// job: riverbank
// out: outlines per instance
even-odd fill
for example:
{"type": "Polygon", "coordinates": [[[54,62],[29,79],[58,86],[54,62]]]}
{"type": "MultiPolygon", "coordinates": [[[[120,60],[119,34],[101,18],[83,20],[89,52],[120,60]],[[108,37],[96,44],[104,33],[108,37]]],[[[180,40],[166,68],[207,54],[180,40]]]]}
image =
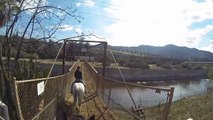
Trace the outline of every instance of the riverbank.
{"type": "MultiPolygon", "coordinates": [[[[194,70],[181,69],[175,70],[150,70],[136,69],[133,68],[129,69],[121,69],[121,71],[126,81],[131,82],[146,82],[163,81],[179,80],[196,79],[204,79],[208,78],[208,71],[204,69],[194,70]]],[[[122,78],[118,69],[114,68],[106,68],[106,72],[105,72],[106,77],[117,80],[121,80],[122,82],[122,78]]],[[[96,68],[99,73],[102,73],[102,71],[100,68],[96,68]]]]}
{"type": "Polygon", "coordinates": [[[170,108],[169,120],[187,120],[188,118],[192,118],[194,120],[212,120],[213,112],[213,91],[211,90],[212,91],[201,95],[186,97],[180,100],[178,100],[172,103],[171,110],[170,108]]]}

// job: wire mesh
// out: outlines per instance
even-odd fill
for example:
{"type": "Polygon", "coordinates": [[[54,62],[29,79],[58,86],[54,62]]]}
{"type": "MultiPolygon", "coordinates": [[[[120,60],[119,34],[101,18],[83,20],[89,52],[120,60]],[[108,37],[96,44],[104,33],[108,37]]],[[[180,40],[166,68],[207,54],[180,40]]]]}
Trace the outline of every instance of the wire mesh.
{"type": "Polygon", "coordinates": [[[154,87],[150,86],[145,86],[123,82],[106,78],[100,75],[98,75],[98,72],[92,68],[90,64],[88,62],[86,66],[88,74],[93,77],[94,82],[96,83],[96,88],[98,92],[99,90],[99,94],[106,105],[111,108],[112,111],[116,113],[117,117],[122,119],[125,120],[137,119],[148,120],[162,120],[166,119],[168,113],[169,105],[170,98],[172,97],[171,93],[172,91],[171,89],[159,88],[154,87]],[[138,118],[139,116],[136,111],[138,110],[139,108],[144,117],[142,118],[138,118]],[[134,105],[132,100],[129,94],[133,96],[134,101],[136,104],[136,106],[134,105]],[[128,87],[129,91],[126,89],[128,87]]]}
{"type": "Polygon", "coordinates": [[[57,107],[63,104],[65,100],[68,96],[67,95],[70,91],[70,86],[73,80],[71,76],[73,76],[73,72],[74,68],[76,68],[79,62],[79,61],[73,65],[68,73],[60,76],[46,78],[27,80],[15,81],[16,94],[17,94],[16,100],[18,104],[20,116],[21,119],[28,120],[34,119],[39,120],[53,120],[56,116],[57,107]],[[45,85],[44,92],[39,95],[38,92],[38,84],[40,83],[42,82],[46,83],[45,85]]]}
{"type": "Polygon", "coordinates": [[[84,69],[83,75],[90,79],[90,84],[92,85],[93,91],[95,91],[99,94],[99,98],[105,103],[106,107],[110,109],[109,116],[112,116],[118,119],[127,120],[139,119],[146,120],[162,120],[167,119],[166,114],[168,114],[169,103],[171,100],[171,89],[153,88],[155,87],[137,85],[129,83],[126,83],[106,78],[98,74],[98,73],[89,63],[81,64],[78,62],[73,65],[67,74],[61,76],[31,80],[17,81],[15,83],[16,87],[17,101],[19,107],[20,113],[21,118],[26,120],[30,119],[47,120],[47,119],[51,120],[55,118],[56,114],[57,106],[63,102],[64,102],[64,99],[68,99],[71,85],[74,79],[73,74],[76,67],[80,65],[84,69]],[[37,84],[43,81],[47,83],[44,92],[40,95],[38,95],[37,90],[37,84]],[[134,106],[126,87],[128,87],[132,95],[137,106],[134,106]],[[136,113],[137,109],[141,110],[140,114],[136,113]],[[139,117],[141,113],[144,116],[139,117]]]}
{"type": "MultiPolygon", "coordinates": [[[[23,119],[31,119],[38,113],[44,109],[53,99],[57,98],[57,99],[62,97],[62,94],[63,84],[64,86],[63,82],[65,82],[67,77],[67,73],[66,75],[44,79],[39,79],[27,81],[17,81],[17,85],[19,100],[21,110],[23,119]],[[38,95],[37,89],[37,85],[42,82],[46,82],[48,80],[44,91],[42,94],[38,95]]],[[[55,109],[51,109],[54,111],[55,111],[55,109]]],[[[50,112],[52,112],[51,110],[50,112]]]]}

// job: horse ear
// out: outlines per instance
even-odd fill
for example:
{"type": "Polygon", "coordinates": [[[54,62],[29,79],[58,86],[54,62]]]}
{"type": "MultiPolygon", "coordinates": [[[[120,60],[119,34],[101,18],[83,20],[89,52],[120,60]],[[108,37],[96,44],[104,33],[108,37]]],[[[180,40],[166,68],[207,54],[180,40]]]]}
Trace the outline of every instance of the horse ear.
{"type": "Polygon", "coordinates": [[[87,120],[95,120],[95,115],[93,115],[87,120]]]}

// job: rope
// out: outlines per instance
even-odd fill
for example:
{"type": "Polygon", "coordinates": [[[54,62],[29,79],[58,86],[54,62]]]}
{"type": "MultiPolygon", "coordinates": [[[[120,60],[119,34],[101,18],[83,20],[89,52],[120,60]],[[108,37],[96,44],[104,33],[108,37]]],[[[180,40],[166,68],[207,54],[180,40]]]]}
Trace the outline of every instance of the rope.
{"type": "Polygon", "coordinates": [[[126,85],[126,81],[124,77],[124,76],[121,71],[115,58],[113,54],[111,48],[110,50],[110,46],[108,46],[110,53],[117,67],[119,72],[126,87],[129,95],[133,103],[135,108],[137,107],[132,95],[127,84],[126,85]]]}
{"type": "MultiPolygon", "coordinates": [[[[52,71],[56,61],[61,51],[61,50],[63,47],[65,43],[66,42],[62,43],[62,44],[57,54],[51,67],[47,77],[48,78],[50,77],[52,71]]],[[[45,83],[44,89],[45,88],[48,81],[48,79],[47,79],[45,83]]]]}
{"type": "Polygon", "coordinates": [[[48,76],[47,77],[48,79],[52,71],[56,61],[60,53],[62,48],[63,48],[65,41],[61,46],[55,58],[50,70],[48,76]]]}

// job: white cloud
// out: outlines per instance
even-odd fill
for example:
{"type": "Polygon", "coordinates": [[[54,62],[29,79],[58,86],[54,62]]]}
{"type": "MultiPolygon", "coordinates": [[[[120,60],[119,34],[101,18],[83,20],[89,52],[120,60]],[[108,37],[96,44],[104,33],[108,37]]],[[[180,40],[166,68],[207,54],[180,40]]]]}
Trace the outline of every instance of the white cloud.
{"type": "Polygon", "coordinates": [[[213,44],[213,37],[210,41],[211,44],[213,44]]]}
{"type": "Polygon", "coordinates": [[[60,32],[61,31],[73,31],[77,33],[77,34],[81,34],[83,31],[80,25],[73,26],[66,24],[62,25],[59,27],[60,32]]]}
{"type": "MultiPolygon", "coordinates": [[[[47,5],[48,3],[47,0],[42,0],[40,1],[40,0],[24,0],[23,6],[22,9],[35,8],[38,4],[40,4],[40,6],[47,5]],[[41,2],[39,3],[39,2],[41,2]]],[[[29,12],[34,12],[35,11],[35,9],[32,10],[29,10],[29,12]]]]}
{"type": "Polygon", "coordinates": [[[107,34],[108,43],[114,45],[135,46],[143,44],[149,45],[162,46],[168,44],[173,44],[182,46],[195,47],[199,48],[199,43],[202,42],[202,37],[213,28],[212,26],[208,26],[204,28],[195,30],[189,30],[188,28],[192,23],[201,21],[207,19],[213,19],[213,1],[209,0],[199,3],[192,0],[130,0],[112,0],[112,4],[119,5],[120,7],[118,10],[106,9],[105,10],[109,16],[122,20],[120,21],[116,21],[112,24],[104,28],[107,34]]]}
{"type": "Polygon", "coordinates": [[[93,7],[95,4],[96,3],[92,0],[85,0],[84,5],[86,6],[93,7]]]}
{"type": "Polygon", "coordinates": [[[76,32],[79,34],[81,34],[83,31],[80,25],[77,25],[74,30],[76,32]]]}
{"type": "Polygon", "coordinates": [[[76,3],[77,8],[78,7],[82,5],[82,3],[78,3],[80,2],[76,3]]]}
{"type": "Polygon", "coordinates": [[[199,48],[200,50],[209,51],[213,53],[213,45],[209,45],[209,46],[199,48]]]}
{"type": "MultiPolygon", "coordinates": [[[[58,11],[54,13],[60,17],[64,16],[65,14],[66,16],[66,13],[59,10],[60,11],[58,11]]],[[[64,9],[62,7],[58,5],[57,8],[59,8],[64,9]]],[[[51,9],[50,8],[50,10],[51,10],[51,9]]],[[[52,12],[53,12],[53,11],[52,10],[52,12]]]]}
{"type": "Polygon", "coordinates": [[[60,28],[61,31],[70,31],[74,30],[74,27],[70,25],[61,25],[60,28]]]}
{"type": "Polygon", "coordinates": [[[188,0],[188,6],[186,6],[184,10],[185,18],[188,24],[191,24],[193,22],[197,22],[202,21],[206,19],[213,19],[213,11],[212,13],[213,7],[212,8],[213,4],[213,1],[209,0],[207,0],[204,2],[199,3],[195,2],[192,0],[188,0]]]}
{"type": "Polygon", "coordinates": [[[210,42],[211,43],[207,46],[199,48],[201,50],[209,51],[213,53],[213,38],[209,40],[210,42]]]}
{"type": "Polygon", "coordinates": [[[189,45],[193,47],[199,46],[199,43],[203,41],[202,40],[203,36],[204,36],[209,32],[212,30],[213,30],[213,25],[208,25],[205,27],[200,29],[196,29],[189,32],[187,32],[186,38],[185,38],[189,45]]]}
{"type": "Polygon", "coordinates": [[[82,5],[90,7],[92,7],[96,4],[95,3],[93,0],[85,0],[81,2],[77,2],[76,5],[78,7],[82,5]]]}

